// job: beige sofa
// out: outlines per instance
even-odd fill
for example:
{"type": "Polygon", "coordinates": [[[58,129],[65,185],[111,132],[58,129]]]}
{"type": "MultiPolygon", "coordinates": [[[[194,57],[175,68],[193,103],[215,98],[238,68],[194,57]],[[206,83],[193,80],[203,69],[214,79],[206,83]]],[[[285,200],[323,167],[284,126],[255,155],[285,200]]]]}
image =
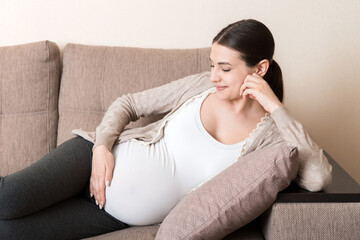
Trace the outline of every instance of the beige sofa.
{"type": "MultiPolygon", "coordinates": [[[[108,107],[117,97],[130,92],[134,92],[161,85],[188,75],[201,72],[209,69],[209,48],[173,50],[96,46],[69,44],[65,47],[62,62],[58,46],[54,42],[44,41],[40,42],[0,48],[0,175],[10,174],[27,166],[39,159],[58,145],[72,137],[71,130],[78,128],[86,130],[94,130],[101,120],[108,107]]],[[[334,168],[334,179],[332,185],[323,192],[313,193],[300,189],[294,184],[278,195],[278,201],[260,217],[223,239],[360,239],[360,186],[335,163],[329,155],[330,161],[334,168]]],[[[92,239],[154,239],[160,226],[135,227],[91,238],[92,239]]],[[[162,116],[146,119],[142,119],[135,123],[131,123],[130,127],[145,125],[162,117],[162,116]]]]}

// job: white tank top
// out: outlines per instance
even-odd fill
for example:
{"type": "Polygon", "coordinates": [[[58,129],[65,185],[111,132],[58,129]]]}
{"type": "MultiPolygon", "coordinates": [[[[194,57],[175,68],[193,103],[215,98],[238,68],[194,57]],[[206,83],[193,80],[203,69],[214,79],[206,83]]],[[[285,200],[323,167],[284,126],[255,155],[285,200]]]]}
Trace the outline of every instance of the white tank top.
{"type": "Polygon", "coordinates": [[[131,225],[148,225],[161,222],[169,212],[181,199],[188,192],[211,178],[235,162],[240,154],[244,142],[230,145],[222,144],[211,136],[202,125],[200,117],[201,105],[208,93],[181,107],[174,113],[173,117],[166,125],[164,131],[164,137],[154,144],[146,145],[139,141],[133,140],[121,143],[113,148],[115,164],[111,186],[106,188],[106,198],[105,211],[121,221],[131,225]]]}

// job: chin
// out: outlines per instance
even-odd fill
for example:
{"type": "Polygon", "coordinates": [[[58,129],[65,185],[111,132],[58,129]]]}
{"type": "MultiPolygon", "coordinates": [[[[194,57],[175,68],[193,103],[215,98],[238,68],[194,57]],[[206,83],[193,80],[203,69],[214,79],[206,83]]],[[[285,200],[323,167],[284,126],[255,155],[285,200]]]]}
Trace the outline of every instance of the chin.
{"type": "Polygon", "coordinates": [[[217,91],[215,95],[217,99],[222,100],[230,100],[232,99],[229,94],[223,92],[219,92],[217,91]]]}
{"type": "Polygon", "coordinates": [[[215,94],[218,99],[225,100],[235,100],[243,98],[240,96],[230,96],[232,95],[223,91],[216,91],[216,94],[215,94]]]}

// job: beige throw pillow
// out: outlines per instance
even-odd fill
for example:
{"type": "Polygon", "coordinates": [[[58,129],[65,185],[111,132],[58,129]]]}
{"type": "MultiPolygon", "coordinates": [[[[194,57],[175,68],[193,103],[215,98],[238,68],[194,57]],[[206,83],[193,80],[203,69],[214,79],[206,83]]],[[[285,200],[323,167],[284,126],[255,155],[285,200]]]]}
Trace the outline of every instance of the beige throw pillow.
{"type": "Polygon", "coordinates": [[[174,209],[170,212],[161,225],[156,237],[157,240],[198,239],[220,239],[235,230],[247,224],[256,218],[274,203],[278,192],[286,188],[296,176],[298,166],[297,153],[297,149],[293,147],[283,145],[255,151],[241,158],[231,166],[195,190],[189,193],[185,198],[180,201],[174,209]]]}

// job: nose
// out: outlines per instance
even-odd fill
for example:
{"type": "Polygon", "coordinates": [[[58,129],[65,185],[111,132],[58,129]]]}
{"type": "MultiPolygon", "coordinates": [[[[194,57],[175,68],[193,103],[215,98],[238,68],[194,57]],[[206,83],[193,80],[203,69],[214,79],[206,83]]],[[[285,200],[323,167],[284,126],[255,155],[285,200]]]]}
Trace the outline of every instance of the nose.
{"type": "Polygon", "coordinates": [[[218,70],[217,71],[216,67],[214,67],[211,69],[211,73],[210,80],[215,83],[220,81],[221,80],[218,70]]]}

